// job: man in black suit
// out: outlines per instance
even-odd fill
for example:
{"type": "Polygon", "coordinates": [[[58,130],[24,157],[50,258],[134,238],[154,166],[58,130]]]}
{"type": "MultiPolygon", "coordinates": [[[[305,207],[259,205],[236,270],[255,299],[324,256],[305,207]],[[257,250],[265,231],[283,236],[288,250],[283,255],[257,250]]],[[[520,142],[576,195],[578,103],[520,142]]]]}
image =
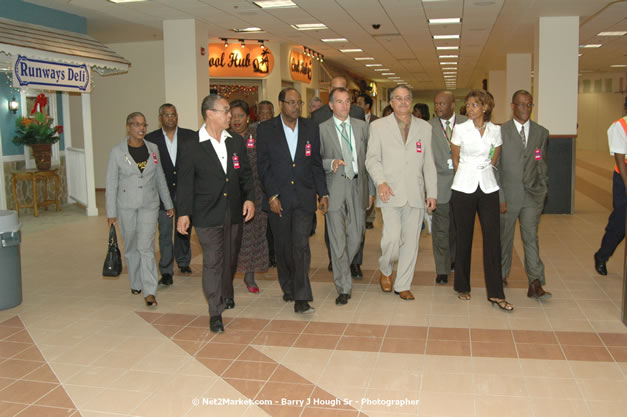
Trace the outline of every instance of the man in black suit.
{"type": "MultiPolygon", "coordinates": [[[[319,125],[332,117],[333,113],[330,106],[330,103],[327,103],[311,114],[311,119],[319,125]]],[[[363,275],[360,267],[361,267],[363,256],[363,241],[360,249],[355,257],[351,262],[350,268],[352,277],[358,279],[362,279],[363,275]]],[[[347,89],[348,82],[346,78],[342,76],[335,76],[330,83],[330,91],[337,88],[342,88],[347,89]]],[[[359,106],[353,103],[351,103],[349,115],[350,117],[365,121],[365,117],[364,110],[359,106]]],[[[328,231],[325,217],[325,240],[329,261],[328,270],[332,272],[332,265],[328,231]]]]}
{"type": "MultiPolygon", "coordinates": [[[[162,159],[162,165],[171,198],[176,205],[177,175],[177,157],[179,144],[188,140],[193,140],[196,134],[193,130],[178,127],[178,116],[176,108],[173,104],[165,103],[159,107],[159,120],[162,128],[153,131],[146,135],[145,139],[157,145],[162,159]]],[[[173,284],[173,265],[175,259],[181,273],[191,273],[190,263],[191,259],[191,251],[189,235],[185,236],[175,231],[173,241],[173,219],[168,216],[161,201],[158,219],[159,241],[160,260],[159,267],[162,276],[159,283],[167,286],[173,284]]]]}
{"type": "MultiPolygon", "coordinates": [[[[357,105],[362,108],[365,114],[365,121],[369,124],[378,119],[378,116],[372,113],[373,100],[371,96],[367,94],[363,93],[358,96],[357,101],[357,105]]],[[[366,219],[366,229],[373,229],[376,216],[376,205],[373,204],[371,208],[367,210],[366,219]]],[[[364,243],[362,240],[362,245],[360,251],[353,262],[359,261],[358,264],[361,265],[361,258],[363,258],[363,247],[364,243]]],[[[361,273],[361,270],[358,271],[361,273]]]]}
{"type": "Polygon", "coordinates": [[[309,245],[309,236],[316,207],[316,193],[319,197],[320,209],[324,215],[328,207],[328,194],[325,177],[322,165],[318,124],[300,116],[303,102],[298,91],[291,87],[280,91],[279,98],[281,114],[277,117],[260,124],[257,129],[257,158],[259,175],[264,193],[263,209],[268,212],[274,239],[279,281],[284,294],[282,298],[286,301],[296,301],[294,307],[295,313],[311,313],[314,309],[309,304],[313,299],[308,275],[311,255],[309,245]]]}
{"type": "Polygon", "coordinates": [[[182,143],[179,160],[179,186],[177,198],[177,212],[179,216],[177,227],[179,233],[187,236],[190,223],[194,225],[203,253],[203,273],[202,280],[204,294],[209,304],[210,330],[216,333],[224,331],[222,316],[223,309],[234,308],[233,278],[236,268],[242,233],[242,223],[250,220],[254,215],[254,188],[251,168],[247,156],[245,141],[240,135],[227,133],[231,118],[229,103],[223,98],[217,95],[209,95],[203,99],[201,110],[205,122],[198,132],[195,140],[182,143]]]}

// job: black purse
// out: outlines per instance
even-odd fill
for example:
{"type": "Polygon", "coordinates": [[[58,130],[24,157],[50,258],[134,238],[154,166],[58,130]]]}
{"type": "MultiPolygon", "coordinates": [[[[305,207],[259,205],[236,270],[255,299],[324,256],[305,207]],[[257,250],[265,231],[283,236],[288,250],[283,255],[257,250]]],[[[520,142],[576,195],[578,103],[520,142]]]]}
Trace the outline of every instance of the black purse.
{"type": "Polygon", "coordinates": [[[103,270],[103,276],[116,277],[120,275],[122,271],[122,265],[121,254],[118,245],[117,240],[117,236],[115,226],[112,224],[110,227],[108,249],[104,263],[103,270]]]}

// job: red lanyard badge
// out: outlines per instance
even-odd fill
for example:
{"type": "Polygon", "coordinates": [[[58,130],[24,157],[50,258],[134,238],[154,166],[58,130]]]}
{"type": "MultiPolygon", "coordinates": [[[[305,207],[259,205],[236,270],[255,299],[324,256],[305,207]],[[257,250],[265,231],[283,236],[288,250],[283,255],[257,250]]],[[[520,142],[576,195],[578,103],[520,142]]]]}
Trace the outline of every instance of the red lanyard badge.
{"type": "Polygon", "coordinates": [[[421,141],[417,141],[416,144],[416,152],[418,153],[422,153],[422,146],[421,141]]]}
{"type": "Polygon", "coordinates": [[[232,160],[233,162],[234,169],[238,169],[240,168],[239,157],[238,158],[237,154],[233,154],[232,160]]]}
{"type": "Polygon", "coordinates": [[[305,146],[305,156],[310,157],[311,155],[311,145],[309,141],[308,140],[305,146]]]}

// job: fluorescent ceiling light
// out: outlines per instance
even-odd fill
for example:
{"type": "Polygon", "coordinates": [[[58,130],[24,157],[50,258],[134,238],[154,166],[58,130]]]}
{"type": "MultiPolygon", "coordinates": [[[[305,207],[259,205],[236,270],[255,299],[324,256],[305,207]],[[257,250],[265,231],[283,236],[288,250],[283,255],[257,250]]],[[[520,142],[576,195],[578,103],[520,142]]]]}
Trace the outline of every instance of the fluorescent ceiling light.
{"type": "Polygon", "coordinates": [[[454,75],[458,73],[455,71],[449,71],[447,72],[443,72],[443,75],[454,75]]]}
{"type": "Polygon", "coordinates": [[[107,0],[113,3],[125,3],[138,2],[142,2],[147,0],[107,0]]]}
{"type": "Polygon", "coordinates": [[[443,71],[450,70],[457,70],[457,67],[443,67],[442,69],[443,71]]]}
{"type": "Polygon", "coordinates": [[[626,34],[627,34],[627,31],[609,31],[605,32],[601,32],[596,35],[598,36],[622,36],[626,34]]]}
{"type": "Polygon", "coordinates": [[[392,77],[388,77],[388,79],[394,79],[399,80],[402,78],[399,76],[394,76],[392,77]]]}
{"type": "Polygon", "coordinates": [[[581,45],[578,47],[583,48],[598,48],[602,46],[602,44],[587,44],[585,45],[581,45]]]}
{"type": "Polygon", "coordinates": [[[374,60],[374,58],[372,57],[355,57],[357,58],[353,58],[358,61],[367,60],[374,60]]]}
{"type": "Polygon", "coordinates": [[[457,62],[440,62],[441,65],[457,65],[457,62]]]}
{"type": "Polygon", "coordinates": [[[364,66],[369,67],[379,67],[383,65],[381,64],[367,64],[364,66]]]}
{"type": "Polygon", "coordinates": [[[242,28],[238,29],[236,28],[230,29],[234,32],[241,33],[246,33],[263,32],[263,29],[262,29],[258,27],[250,27],[246,28],[242,28]]]}
{"type": "Polygon", "coordinates": [[[458,50],[459,48],[459,46],[437,46],[436,49],[439,50],[458,50]]]}
{"type": "Polygon", "coordinates": [[[326,43],[341,42],[347,42],[347,39],[343,38],[329,38],[325,39],[321,39],[321,41],[326,43]]]}
{"type": "Polygon", "coordinates": [[[457,39],[461,38],[459,34],[455,34],[453,35],[433,35],[433,39],[436,40],[457,39]]]}
{"type": "Polygon", "coordinates": [[[292,1],[290,0],[259,0],[257,1],[253,1],[253,5],[254,4],[261,8],[294,8],[298,6],[292,1]]]}
{"type": "Polygon", "coordinates": [[[440,55],[439,58],[442,59],[453,58],[457,58],[460,56],[456,55],[440,55]]]}
{"type": "Polygon", "coordinates": [[[322,30],[327,29],[327,25],[320,23],[310,23],[306,24],[295,24],[289,25],[294,29],[303,31],[308,30],[322,30]]]}
{"type": "Polygon", "coordinates": [[[356,49],[340,49],[340,52],[345,53],[352,53],[363,52],[363,50],[359,48],[354,48],[356,49]]]}
{"type": "Polygon", "coordinates": [[[623,68],[627,67],[627,64],[613,64],[615,65],[610,65],[610,67],[619,68],[623,68]]]}
{"type": "Polygon", "coordinates": [[[431,24],[450,24],[461,23],[461,18],[436,18],[434,19],[428,19],[430,25],[431,24]]]}
{"type": "Polygon", "coordinates": [[[379,68],[377,69],[373,70],[375,71],[389,71],[389,69],[387,68],[379,68]]]}
{"type": "Polygon", "coordinates": [[[444,75],[443,78],[448,79],[455,79],[456,77],[456,75],[444,75]]]}
{"type": "Polygon", "coordinates": [[[381,75],[395,75],[395,73],[391,72],[387,72],[389,73],[381,73],[381,75]]]}
{"type": "Polygon", "coordinates": [[[580,57],[584,54],[581,53],[579,53],[578,56],[580,57]]]}

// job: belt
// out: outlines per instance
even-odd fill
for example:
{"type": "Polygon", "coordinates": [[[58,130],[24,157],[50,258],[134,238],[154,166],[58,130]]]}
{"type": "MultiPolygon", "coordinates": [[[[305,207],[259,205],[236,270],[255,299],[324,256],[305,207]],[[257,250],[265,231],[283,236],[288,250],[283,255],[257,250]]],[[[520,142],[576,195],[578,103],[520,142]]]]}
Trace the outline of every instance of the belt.
{"type": "MultiPolygon", "coordinates": [[[[358,174],[355,174],[353,178],[352,179],[352,180],[356,180],[358,178],[358,174]]],[[[344,174],[341,175],[347,179],[350,179],[344,174]]]]}

